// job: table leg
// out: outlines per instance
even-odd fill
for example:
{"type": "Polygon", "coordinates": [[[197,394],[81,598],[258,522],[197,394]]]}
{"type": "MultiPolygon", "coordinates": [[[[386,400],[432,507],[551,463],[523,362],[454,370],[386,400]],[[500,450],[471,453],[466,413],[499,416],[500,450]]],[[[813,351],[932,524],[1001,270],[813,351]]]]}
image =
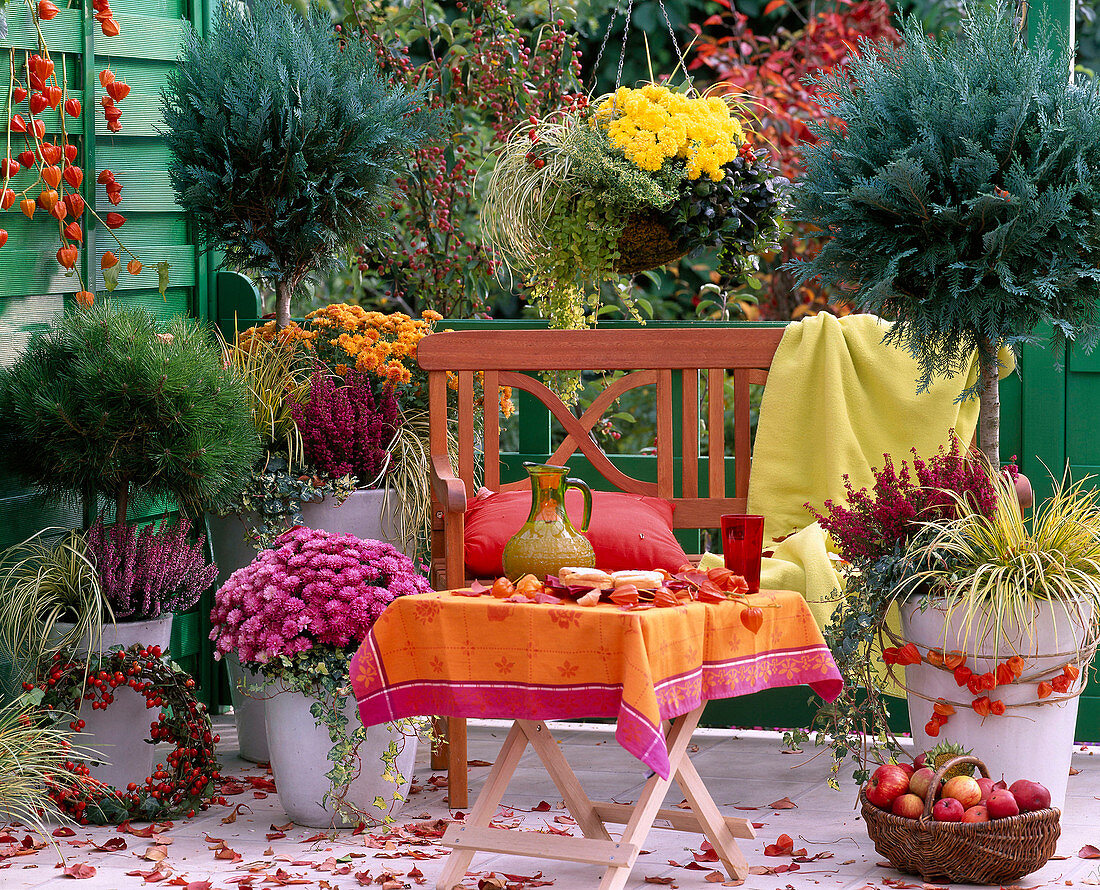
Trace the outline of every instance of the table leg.
{"type": "MultiPolygon", "coordinates": [[[[640,849],[650,830],[667,792],[676,774],[676,769],[685,757],[688,745],[701,717],[703,709],[701,706],[676,720],[667,736],[667,745],[671,767],[669,779],[663,779],[655,774],[648,780],[623,832],[621,842],[632,845],[640,849]]],[[[607,868],[599,885],[599,890],[622,890],[628,881],[633,863],[626,867],[611,866],[607,868]]]]}
{"type": "Polygon", "coordinates": [[[698,820],[700,827],[718,855],[729,877],[734,880],[745,880],[748,875],[748,863],[743,853],[737,845],[728,825],[689,758],[685,754],[675,768],[675,778],[698,820]]]}
{"type": "Polygon", "coordinates": [[[586,837],[604,840],[611,840],[602,820],[598,816],[590,799],[568,763],[544,722],[517,721],[563,798],[566,807],[586,837]]]}
{"type": "Polygon", "coordinates": [[[448,717],[447,722],[448,746],[447,753],[448,785],[448,804],[451,809],[462,809],[469,806],[468,781],[467,726],[465,718],[448,717]]]}
{"type": "MultiPolygon", "coordinates": [[[[472,809],[465,820],[466,826],[487,827],[493,817],[526,747],[527,737],[517,721],[512,727],[487,777],[484,785],[472,809]]],[[[438,890],[450,890],[464,878],[474,855],[475,850],[453,849],[449,856],[436,886],[438,890]]]]}

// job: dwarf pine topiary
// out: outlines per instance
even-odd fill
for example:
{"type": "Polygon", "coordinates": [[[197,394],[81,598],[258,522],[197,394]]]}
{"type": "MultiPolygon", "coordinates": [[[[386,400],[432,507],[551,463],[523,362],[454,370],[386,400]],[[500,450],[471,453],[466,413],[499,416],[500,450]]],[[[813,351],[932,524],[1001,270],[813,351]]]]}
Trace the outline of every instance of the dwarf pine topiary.
{"type": "Polygon", "coordinates": [[[280,0],[254,0],[249,4],[223,2],[211,35],[201,39],[192,30],[177,65],[169,74],[163,98],[166,142],[172,154],[169,174],[179,203],[190,213],[202,242],[225,251],[228,265],[270,278],[276,290],[276,319],[280,328],[290,320],[290,295],[308,273],[331,269],[341,248],[369,242],[379,234],[392,176],[403,168],[433,127],[422,95],[389,85],[379,73],[368,41],[340,41],[328,16],[315,7],[303,15],[280,0]]]}
{"type": "Polygon", "coordinates": [[[93,505],[97,494],[113,500],[119,520],[124,520],[132,494],[171,498],[191,516],[224,502],[240,488],[260,454],[258,438],[250,420],[245,385],[232,369],[223,366],[221,351],[207,326],[181,316],[163,323],[142,307],[127,308],[108,301],[58,316],[47,331],[34,337],[15,363],[0,373],[0,456],[11,471],[28,484],[40,486],[46,495],[93,505]]]}
{"type": "Polygon", "coordinates": [[[1100,114],[1097,81],[1069,80],[1070,55],[1057,56],[1042,40],[1029,49],[1006,6],[972,10],[957,36],[928,37],[914,17],[902,23],[900,47],[863,46],[844,74],[824,74],[814,79],[835,121],[816,127],[820,142],[806,148],[806,175],[796,193],[794,218],[817,225],[829,236],[817,257],[797,266],[800,284],[814,277],[849,290],[860,306],[898,321],[887,336],[920,361],[922,389],[934,378],[959,372],[977,348],[981,365],[982,449],[996,462],[999,448],[996,350],[1002,342],[1016,343],[1044,323],[1053,325],[1056,346],[1078,337],[1088,349],[1095,341],[1100,278],[1100,114]]]}

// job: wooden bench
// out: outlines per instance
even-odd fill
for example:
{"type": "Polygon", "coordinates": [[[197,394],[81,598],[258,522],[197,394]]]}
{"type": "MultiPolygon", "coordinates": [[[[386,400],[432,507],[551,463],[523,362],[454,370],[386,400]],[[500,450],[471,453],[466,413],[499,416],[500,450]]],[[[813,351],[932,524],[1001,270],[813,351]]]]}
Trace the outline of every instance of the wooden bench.
{"type": "MultiPolygon", "coordinates": [[[[498,386],[526,391],[545,405],[564,430],[564,439],[544,462],[566,466],[575,455],[583,455],[613,490],[665,498],[673,504],[675,529],[717,529],[722,513],[746,513],[750,463],[750,385],[763,383],[784,330],[780,328],[697,327],[580,330],[494,330],[443,332],[430,335],[418,345],[418,359],[429,380],[430,452],[433,506],[432,583],[437,590],[466,586],[463,549],[464,513],[479,484],[495,491],[528,490],[526,479],[502,484],[498,403],[498,386]],[[633,388],[654,386],[656,410],[656,482],[627,476],[600,449],[591,432],[605,413],[615,413],[614,401],[633,388]],[[623,371],[578,418],[532,373],[542,371],[623,371]],[[733,412],[734,491],[727,494],[725,420],[733,412]],[[457,378],[457,411],[448,412],[448,373],[457,378]],[[447,444],[451,428],[457,431],[457,465],[452,463],[447,444]],[[727,375],[732,374],[732,405],[726,404],[727,375]],[[475,404],[476,375],[482,373],[480,404],[475,404]],[[700,454],[701,431],[706,430],[705,469],[700,454]],[[679,435],[673,435],[677,415],[680,419],[679,435]],[[479,431],[476,422],[478,413],[484,418],[479,431]]],[[[465,720],[447,720],[447,743],[438,750],[433,766],[448,769],[450,807],[468,806],[466,731],[465,720]]]]}

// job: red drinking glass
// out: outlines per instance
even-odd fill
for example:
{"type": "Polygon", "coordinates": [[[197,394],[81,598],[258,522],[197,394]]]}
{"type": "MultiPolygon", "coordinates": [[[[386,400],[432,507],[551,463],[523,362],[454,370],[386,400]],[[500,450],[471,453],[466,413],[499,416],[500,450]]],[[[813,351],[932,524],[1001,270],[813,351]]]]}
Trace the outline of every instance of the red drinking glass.
{"type": "Polygon", "coordinates": [[[727,514],[721,516],[721,529],[724,561],[726,568],[745,578],[750,592],[759,592],[764,522],[764,517],[757,515],[727,514]]]}

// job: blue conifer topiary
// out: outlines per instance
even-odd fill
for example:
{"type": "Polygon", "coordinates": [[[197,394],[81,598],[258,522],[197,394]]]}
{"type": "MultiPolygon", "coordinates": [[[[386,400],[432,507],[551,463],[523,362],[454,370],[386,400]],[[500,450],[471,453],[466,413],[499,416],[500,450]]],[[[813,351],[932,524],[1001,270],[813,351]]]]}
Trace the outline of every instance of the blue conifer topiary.
{"type": "Polygon", "coordinates": [[[173,155],[169,171],[178,202],[189,212],[204,243],[224,251],[228,265],[270,278],[276,290],[276,318],[280,328],[289,321],[291,295],[307,274],[332,268],[340,249],[372,240],[379,232],[391,181],[434,126],[422,95],[388,84],[378,71],[367,41],[340,41],[327,15],[314,6],[305,16],[281,0],[253,0],[250,4],[223,2],[210,36],[201,38],[192,31],[168,80],[163,97],[166,142],[173,155]]]}

